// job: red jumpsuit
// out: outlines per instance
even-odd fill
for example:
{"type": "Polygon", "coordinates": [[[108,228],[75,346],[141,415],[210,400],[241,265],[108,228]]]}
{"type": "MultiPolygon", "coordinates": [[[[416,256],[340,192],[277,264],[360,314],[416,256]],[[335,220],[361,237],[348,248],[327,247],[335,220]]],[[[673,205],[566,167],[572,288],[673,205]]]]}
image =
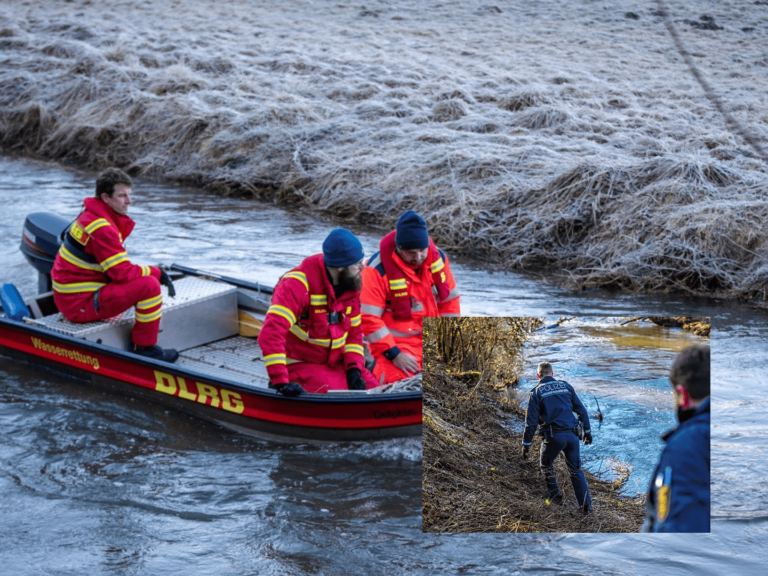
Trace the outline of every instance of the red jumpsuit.
{"type": "Polygon", "coordinates": [[[426,261],[416,270],[405,263],[394,251],[394,231],[381,240],[380,252],[373,255],[362,272],[363,284],[361,296],[362,328],[371,353],[376,361],[373,372],[378,380],[383,374],[387,383],[407,378],[408,374],[398,368],[387,357],[395,347],[414,356],[422,368],[422,317],[460,316],[460,294],[445,254],[431,242],[426,261]]]}
{"type": "Polygon", "coordinates": [[[271,384],[295,382],[302,385],[307,392],[316,393],[347,389],[346,372],[348,368],[359,368],[368,388],[375,387],[378,383],[364,366],[364,355],[362,338],[359,291],[348,291],[336,298],[326,271],[322,253],[305,259],[299,266],[286,273],[277,284],[258,341],[263,353],[271,384]],[[337,313],[337,318],[331,318],[331,313],[337,313]]]}
{"type": "Polygon", "coordinates": [[[87,322],[114,317],[134,306],[136,319],[131,335],[133,343],[139,346],[156,345],[161,315],[162,298],[159,280],[161,271],[155,267],[135,265],[131,263],[123,244],[135,226],[134,221],[126,215],[117,214],[100,199],[93,197],[84,199],[85,208],[70,228],[71,240],[62,245],[56,257],[51,275],[53,280],[54,300],[60,312],[71,322],[87,322]]]}

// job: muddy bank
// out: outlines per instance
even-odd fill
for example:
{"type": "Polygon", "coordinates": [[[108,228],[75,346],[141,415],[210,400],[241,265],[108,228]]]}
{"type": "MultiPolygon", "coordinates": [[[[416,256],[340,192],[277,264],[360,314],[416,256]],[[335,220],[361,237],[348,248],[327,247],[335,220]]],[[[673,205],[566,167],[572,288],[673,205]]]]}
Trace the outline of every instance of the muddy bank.
{"type": "MultiPolygon", "coordinates": [[[[61,3],[9,0],[0,15],[0,145],[2,149],[91,169],[117,164],[135,175],[201,185],[222,194],[246,194],[328,213],[339,219],[391,226],[402,211],[411,207],[427,215],[434,237],[448,250],[487,259],[503,267],[547,268],[565,273],[571,287],[609,286],[629,290],[668,290],[766,301],[766,164],[730,127],[694,81],[655,8],[634,0],[600,8],[591,2],[511,2],[498,7],[470,1],[429,5],[413,0],[373,2],[365,7],[314,2],[144,2],[75,0],[61,3]]],[[[763,141],[767,140],[765,50],[768,40],[768,7],[745,1],[722,6],[714,1],[690,5],[668,2],[668,8],[685,46],[735,118],[763,141]],[[717,27],[693,26],[701,22],[717,22],[717,27]]]]}
{"type": "Polygon", "coordinates": [[[494,393],[493,380],[486,371],[458,372],[443,360],[439,338],[425,340],[424,407],[422,490],[423,511],[422,529],[427,532],[638,532],[644,516],[644,497],[629,498],[621,495],[629,474],[629,467],[616,462],[607,463],[611,478],[602,478],[585,471],[593,502],[593,513],[585,517],[577,506],[563,457],[558,459],[554,468],[565,499],[563,507],[547,503],[536,456],[541,439],[537,436],[528,459],[523,461],[520,454],[522,432],[514,432],[524,417],[524,410],[515,402],[494,393]]]}
{"type": "Polygon", "coordinates": [[[633,317],[623,322],[623,324],[644,320],[647,320],[658,326],[667,327],[682,328],[683,330],[691,332],[701,337],[709,337],[711,330],[711,320],[707,317],[656,317],[644,316],[642,317],[633,317]]]}

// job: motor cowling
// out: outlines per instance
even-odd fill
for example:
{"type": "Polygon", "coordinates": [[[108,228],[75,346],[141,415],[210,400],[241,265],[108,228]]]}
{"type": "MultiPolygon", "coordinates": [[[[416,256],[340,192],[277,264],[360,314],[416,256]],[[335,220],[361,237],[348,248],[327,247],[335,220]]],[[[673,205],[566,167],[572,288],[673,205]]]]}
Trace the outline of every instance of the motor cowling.
{"type": "Polygon", "coordinates": [[[39,273],[38,288],[40,293],[51,291],[51,281],[50,276],[56,255],[61,244],[62,235],[69,225],[69,221],[49,213],[40,212],[29,214],[25,220],[22,235],[20,250],[28,261],[39,273]]]}

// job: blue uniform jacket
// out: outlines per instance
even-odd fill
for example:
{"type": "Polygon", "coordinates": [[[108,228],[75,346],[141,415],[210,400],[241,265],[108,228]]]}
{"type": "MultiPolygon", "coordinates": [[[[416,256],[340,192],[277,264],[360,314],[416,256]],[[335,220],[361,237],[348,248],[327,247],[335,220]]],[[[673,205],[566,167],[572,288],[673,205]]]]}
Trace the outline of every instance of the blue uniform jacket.
{"type": "Polygon", "coordinates": [[[523,445],[531,445],[537,425],[553,425],[558,428],[575,428],[578,422],[573,413],[576,412],[587,433],[591,430],[587,411],[570,384],[564,381],[559,381],[551,376],[546,376],[540,380],[537,386],[530,391],[526,413],[526,421],[523,439],[523,445]]]}
{"type": "Polygon", "coordinates": [[[692,417],[661,437],[667,442],[652,478],[647,497],[646,518],[642,531],[647,532],[710,532],[710,401],[708,397],[694,412],[692,417]]]}

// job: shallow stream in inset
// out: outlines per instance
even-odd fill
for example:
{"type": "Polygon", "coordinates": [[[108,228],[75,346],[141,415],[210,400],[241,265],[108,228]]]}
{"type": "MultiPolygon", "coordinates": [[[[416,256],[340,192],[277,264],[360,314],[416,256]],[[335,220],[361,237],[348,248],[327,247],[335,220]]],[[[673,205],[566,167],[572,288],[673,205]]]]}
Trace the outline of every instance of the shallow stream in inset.
{"type": "Polygon", "coordinates": [[[709,339],[701,338],[677,328],[663,328],[646,321],[623,324],[625,318],[606,317],[602,318],[578,317],[557,325],[554,318],[546,318],[545,325],[549,327],[537,331],[525,347],[525,370],[520,386],[509,391],[521,404],[527,405],[528,391],[537,385],[536,371],[538,362],[548,361],[553,365],[556,378],[570,383],[587,409],[593,434],[593,445],[580,447],[585,469],[594,473],[608,471],[607,478],[613,479],[618,472],[617,466],[628,465],[631,470],[625,493],[632,495],[645,493],[663,445],[660,435],[676,425],[671,389],[668,378],[669,370],[678,351],[694,343],[709,343],[709,339]],[[597,418],[598,403],[604,417],[602,422],[597,418]]]}
{"type": "MultiPolygon", "coordinates": [[[[541,277],[508,273],[467,259],[457,259],[454,266],[464,314],[510,316],[713,315],[713,535],[667,535],[661,538],[645,535],[438,535],[421,533],[421,438],[319,446],[275,444],[242,437],[176,411],[75,382],[0,358],[0,560],[3,573],[18,575],[209,574],[219,576],[262,574],[573,574],[761,574],[768,527],[766,395],[768,332],[765,313],[742,306],[670,296],[614,295],[600,291],[575,294],[558,289],[541,277]]],[[[142,263],[172,262],[269,283],[319,249],[326,234],[336,223],[260,202],[218,197],[196,190],[136,181],[132,211],[138,226],[126,245],[132,260],[142,263]]],[[[568,369],[559,374],[600,399],[607,419],[596,435],[595,449],[606,450],[627,431],[614,428],[626,410],[661,417],[642,435],[652,440],[672,417],[665,409],[664,371],[677,343],[652,348],[606,336],[607,328],[589,320],[555,329],[530,345],[531,363],[542,355],[568,369]],[[610,362],[580,355],[598,343],[610,362]],[[641,367],[658,374],[659,381],[642,382],[641,367]],[[581,352],[564,334],[578,335],[586,350],[581,352]],[[621,394],[612,383],[618,378],[623,384],[621,394]]],[[[0,158],[0,268],[3,282],[13,282],[26,294],[36,291],[36,276],[18,250],[25,214],[42,209],[74,219],[84,197],[92,195],[94,177],[34,162],[0,158]]],[[[355,226],[368,255],[374,251],[383,231],[355,226]]],[[[627,452],[621,459],[632,461],[631,442],[622,440],[627,452]]]]}

